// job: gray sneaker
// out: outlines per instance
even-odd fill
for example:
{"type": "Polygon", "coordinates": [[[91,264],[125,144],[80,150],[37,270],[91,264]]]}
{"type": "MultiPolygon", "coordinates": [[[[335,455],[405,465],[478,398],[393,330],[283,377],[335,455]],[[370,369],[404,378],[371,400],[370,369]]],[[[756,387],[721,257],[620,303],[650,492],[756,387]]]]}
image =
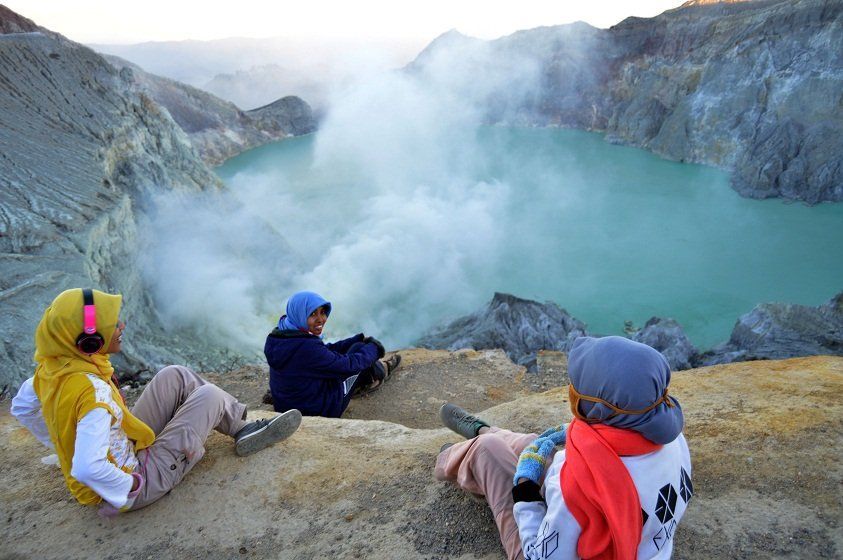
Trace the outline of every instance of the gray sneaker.
{"type": "Polygon", "coordinates": [[[463,409],[452,403],[445,403],[440,409],[440,417],[444,425],[458,434],[468,439],[475,438],[478,434],[478,430],[483,427],[489,427],[488,423],[476,417],[471,415],[463,409]]]}
{"type": "Polygon", "coordinates": [[[300,411],[293,409],[268,419],[261,419],[248,423],[234,436],[235,442],[235,451],[237,455],[244,456],[252,454],[288,437],[294,433],[300,425],[302,418],[300,411]]]}

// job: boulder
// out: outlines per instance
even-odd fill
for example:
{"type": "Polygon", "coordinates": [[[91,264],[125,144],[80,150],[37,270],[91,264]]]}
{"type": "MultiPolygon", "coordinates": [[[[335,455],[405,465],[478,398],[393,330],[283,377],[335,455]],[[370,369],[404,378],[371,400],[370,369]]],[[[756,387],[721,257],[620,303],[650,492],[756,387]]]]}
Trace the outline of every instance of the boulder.
{"type": "Polygon", "coordinates": [[[654,348],[663,354],[669,363],[671,370],[676,371],[692,368],[698,354],[697,350],[685,334],[680,324],[672,318],[663,318],[653,317],[646,322],[643,328],[636,331],[632,336],[632,340],[646,344],[654,348]]]}
{"type": "Polygon", "coordinates": [[[457,319],[448,325],[432,331],[419,339],[417,345],[426,348],[456,350],[461,348],[484,349],[502,348],[513,362],[526,367],[531,373],[536,371],[536,352],[543,349],[567,351],[577,337],[586,335],[586,325],[573,317],[554,303],[540,303],[496,292],[487,307],[467,316],[457,319]]]}
{"type": "Polygon", "coordinates": [[[824,304],[814,307],[794,304],[766,303],[758,305],[750,312],[739,318],[728,341],[701,355],[701,364],[708,365],[748,360],[775,359],[814,355],[830,355],[843,356],[843,291],[824,304]]]}

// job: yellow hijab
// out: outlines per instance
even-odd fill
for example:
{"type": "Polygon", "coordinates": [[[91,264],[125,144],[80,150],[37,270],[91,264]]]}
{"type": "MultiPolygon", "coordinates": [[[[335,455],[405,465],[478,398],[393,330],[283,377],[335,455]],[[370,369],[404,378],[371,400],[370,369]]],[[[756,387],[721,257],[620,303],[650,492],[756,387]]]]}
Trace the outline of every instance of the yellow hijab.
{"type": "Polygon", "coordinates": [[[97,331],[103,336],[105,344],[98,353],[87,355],[79,351],[75,343],[83,328],[83,297],[81,289],[70,289],[59,294],[45,311],[35,333],[36,350],[34,358],[37,363],[33,385],[42,406],[42,412],[68,486],[75,497],[82,503],[97,503],[101,500],[94,492],[71,477],[70,473],[75,445],[76,425],[93,408],[105,408],[116,420],[117,414],[108,404],[98,400],[88,374],[96,375],[111,387],[113,400],[122,411],[122,427],[129,439],[134,441],[136,451],[148,447],[154,440],[154,433],[149,427],[129,411],[111,379],[114,370],[106,353],[116,328],[123,296],[93,290],[97,331]]]}

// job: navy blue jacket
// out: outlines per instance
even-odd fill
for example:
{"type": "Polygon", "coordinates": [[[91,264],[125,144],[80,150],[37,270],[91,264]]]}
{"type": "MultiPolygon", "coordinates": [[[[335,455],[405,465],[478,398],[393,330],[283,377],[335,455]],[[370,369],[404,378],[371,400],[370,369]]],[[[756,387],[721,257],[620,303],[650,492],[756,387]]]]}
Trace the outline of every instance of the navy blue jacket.
{"type": "Polygon", "coordinates": [[[363,341],[364,337],[362,333],[338,342],[326,344],[318,337],[309,333],[296,330],[280,330],[276,328],[267,336],[264,352],[270,367],[270,387],[276,411],[281,412],[297,408],[303,415],[334,417],[340,417],[348,401],[343,391],[343,381],[371,366],[378,358],[378,347],[371,343],[361,345],[354,353],[347,353],[353,344],[363,341]]]}

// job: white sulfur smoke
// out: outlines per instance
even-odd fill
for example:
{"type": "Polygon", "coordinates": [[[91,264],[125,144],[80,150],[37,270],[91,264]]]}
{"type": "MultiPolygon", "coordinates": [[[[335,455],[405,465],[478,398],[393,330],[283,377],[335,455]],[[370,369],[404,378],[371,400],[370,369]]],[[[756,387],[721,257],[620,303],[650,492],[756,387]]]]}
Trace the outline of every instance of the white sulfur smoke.
{"type": "Polygon", "coordinates": [[[240,173],[228,181],[228,192],[189,199],[156,200],[157,213],[150,225],[149,258],[145,259],[148,280],[155,286],[156,300],[166,323],[175,328],[188,326],[252,351],[262,347],[264,335],[275,325],[287,296],[299,289],[315,290],[332,301],[334,310],[326,332],[330,339],[363,331],[383,339],[389,345],[407,345],[434,322],[473,309],[490,295],[476,289],[476,280],[493,266],[506,233],[498,222],[510,201],[511,187],[493,180],[479,180],[490,163],[478,142],[477,127],[485,122],[492,99],[503,112],[536,87],[539,66],[527,57],[504,57],[487,43],[453,37],[428,50],[409,71],[361,74],[355,82],[332,93],[329,111],[316,136],[310,163],[240,173]],[[333,202],[313,207],[317,191],[333,202]]]}

